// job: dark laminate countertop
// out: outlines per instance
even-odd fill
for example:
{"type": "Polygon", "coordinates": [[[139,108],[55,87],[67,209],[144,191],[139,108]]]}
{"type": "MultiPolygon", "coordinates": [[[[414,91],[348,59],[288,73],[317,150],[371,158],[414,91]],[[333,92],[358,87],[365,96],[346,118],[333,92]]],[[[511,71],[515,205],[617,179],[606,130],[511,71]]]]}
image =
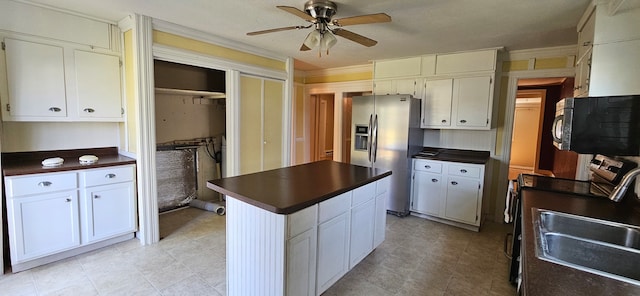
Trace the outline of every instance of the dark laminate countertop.
{"type": "Polygon", "coordinates": [[[80,149],[25,152],[16,152],[2,153],[2,168],[4,176],[12,176],[41,173],[57,172],[83,169],[104,167],[128,164],[135,164],[137,160],[125,156],[119,155],[116,147],[108,147],[104,148],[80,149]],[[45,158],[60,157],[64,159],[64,163],[60,166],[48,167],[43,167],[41,163],[45,158]],[[98,162],[91,164],[80,164],[78,158],[83,155],[94,155],[99,158],[98,162]]]}
{"type": "Polygon", "coordinates": [[[564,295],[640,295],[640,287],[631,284],[538,259],[535,255],[534,228],[532,221],[532,208],[537,208],[551,210],[640,226],[640,203],[633,197],[628,196],[620,203],[612,202],[605,198],[583,197],[567,194],[541,191],[523,188],[522,193],[522,215],[523,220],[522,229],[523,246],[522,251],[525,295],[531,296],[564,295]]]}
{"type": "Polygon", "coordinates": [[[391,171],[380,170],[331,161],[321,161],[311,163],[261,172],[233,177],[211,180],[207,182],[207,187],[216,191],[269,211],[280,214],[289,214],[294,212],[387,176],[391,175],[391,171]]]}
{"type": "Polygon", "coordinates": [[[423,159],[456,162],[476,164],[485,164],[489,161],[490,157],[490,152],[488,151],[465,150],[457,149],[441,148],[431,147],[423,147],[423,150],[420,152],[424,152],[435,155],[431,156],[425,156],[421,153],[413,156],[414,158],[423,159]]]}

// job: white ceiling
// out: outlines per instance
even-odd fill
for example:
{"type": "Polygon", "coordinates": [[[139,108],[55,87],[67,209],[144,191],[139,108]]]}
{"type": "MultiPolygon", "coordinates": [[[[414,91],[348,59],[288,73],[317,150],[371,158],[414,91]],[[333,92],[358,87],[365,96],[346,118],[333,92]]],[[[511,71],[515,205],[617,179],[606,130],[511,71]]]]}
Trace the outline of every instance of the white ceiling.
{"type": "Polygon", "coordinates": [[[372,60],[435,53],[460,51],[496,47],[504,47],[509,50],[549,47],[576,44],[577,40],[576,25],[591,0],[383,0],[338,0],[336,18],[383,12],[391,16],[392,22],[386,23],[348,26],[346,29],[378,41],[376,46],[368,48],[340,37],[328,56],[318,57],[318,51],[299,52],[300,45],[310,29],[279,32],[255,36],[247,36],[246,32],[297,25],[305,25],[305,21],[276,7],[276,5],[293,6],[303,10],[304,0],[90,0],[32,0],[31,2],[73,11],[107,20],[117,21],[134,12],[202,31],[280,55],[295,57],[297,69],[308,70],[366,64],[372,60]]]}

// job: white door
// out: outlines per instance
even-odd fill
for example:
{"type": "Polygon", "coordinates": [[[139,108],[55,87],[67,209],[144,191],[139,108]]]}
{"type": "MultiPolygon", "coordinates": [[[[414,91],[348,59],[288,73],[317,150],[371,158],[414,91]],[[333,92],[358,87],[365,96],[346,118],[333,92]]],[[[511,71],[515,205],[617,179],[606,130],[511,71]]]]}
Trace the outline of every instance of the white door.
{"type": "Polygon", "coordinates": [[[12,263],[16,263],[45,256],[76,247],[80,245],[80,238],[78,208],[78,192],[74,190],[36,196],[8,199],[9,205],[8,213],[9,223],[9,235],[15,239],[10,239],[10,248],[12,263]]]}
{"type": "Polygon", "coordinates": [[[349,269],[349,250],[350,228],[350,213],[347,211],[340,215],[319,225],[318,230],[317,267],[317,288],[316,295],[319,295],[325,291],[345,274],[349,269]]]}
{"type": "Polygon", "coordinates": [[[488,117],[492,92],[491,90],[492,84],[491,76],[481,76],[477,77],[468,77],[455,79],[454,84],[454,98],[456,113],[455,124],[459,127],[485,127],[489,126],[489,122],[488,117]]]}
{"type": "Polygon", "coordinates": [[[83,232],[83,242],[93,242],[132,232],[136,230],[136,211],[135,194],[133,182],[128,182],[116,184],[92,187],[85,189],[83,196],[83,222],[82,226],[83,232]]]}
{"type": "Polygon", "coordinates": [[[63,48],[56,46],[11,39],[6,38],[5,43],[7,74],[10,107],[9,112],[10,116],[45,117],[63,117],[67,115],[66,103],[65,78],[63,56],[63,48]]]}
{"type": "Polygon", "coordinates": [[[442,190],[442,176],[440,175],[419,171],[415,171],[413,183],[412,194],[413,198],[412,203],[412,210],[419,213],[437,216],[441,215],[440,210],[442,206],[442,202],[444,198],[442,190]]]}
{"type": "Polygon", "coordinates": [[[395,86],[392,80],[382,80],[380,81],[375,81],[374,84],[374,94],[377,95],[386,95],[395,94],[395,90],[394,86],[395,86]]]}
{"type": "Polygon", "coordinates": [[[286,286],[287,295],[300,295],[315,296],[316,268],[316,242],[317,237],[315,228],[306,231],[288,240],[287,245],[287,288],[286,286]]]}
{"type": "Polygon", "coordinates": [[[78,100],[78,116],[84,118],[108,118],[117,119],[122,117],[122,106],[120,66],[120,59],[116,56],[76,50],[74,53],[75,60],[76,78],[76,84],[78,100]]]}
{"type": "Polygon", "coordinates": [[[427,80],[425,83],[425,89],[422,98],[423,111],[422,116],[423,116],[422,125],[424,127],[444,127],[451,126],[452,95],[453,89],[453,79],[442,79],[440,80],[427,80]]]}
{"type": "Polygon", "coordinates": [[[478,202],[480,191],[480,185],[479,180],[452,177],[448,177],[445,213],[445,217],[454,220],[471,224],[477,224],[477,218],[478,202]]]}
{"type": "Polygon", "coordinates": [[[375,207],[375,199],[372,199],[353,208],[351,212],[351,221],[349,263],[349,268],[352,268],[368,255],[373,248],[374,223],[375,207]]]}

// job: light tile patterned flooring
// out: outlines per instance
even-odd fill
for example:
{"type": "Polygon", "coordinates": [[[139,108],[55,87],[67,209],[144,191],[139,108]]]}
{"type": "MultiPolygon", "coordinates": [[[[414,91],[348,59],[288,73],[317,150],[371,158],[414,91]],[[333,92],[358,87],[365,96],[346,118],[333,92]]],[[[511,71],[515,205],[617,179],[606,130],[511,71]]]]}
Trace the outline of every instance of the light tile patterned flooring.
{"type": "MultiPolygon", "coordinates": [[[[225,218],[193,207],[160,215],[162,240],[157,244],[142,247],[136,239],[19,273],[0,276],[0,295],[209,295],[216,296],[225,294],[225,218]]],[[[484,224],[481,232],[477,233],[414,217],[400,218],[388,215],[387,238],[383,244],[322,295],[386,295],[515,295],[515,290],[506,279],[509,260],[502,253],[504,234],[510,230],[510,226],[488,222],[484,224]]]]}

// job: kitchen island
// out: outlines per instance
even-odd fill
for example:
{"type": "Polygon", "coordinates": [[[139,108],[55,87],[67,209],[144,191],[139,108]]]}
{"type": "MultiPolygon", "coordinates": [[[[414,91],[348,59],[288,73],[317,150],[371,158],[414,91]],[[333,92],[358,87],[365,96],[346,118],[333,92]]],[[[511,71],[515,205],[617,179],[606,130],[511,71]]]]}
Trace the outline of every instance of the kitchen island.
{"type": "Polygon", "coordinates": [[[226,233],[227,295],[319,295],[336,282],[383,241],[386,221],[386,202],[391,172],[331,161],[322,161],[251,174],[208,181],[206,187],[226,195],[227,208],[226,233]]]}

